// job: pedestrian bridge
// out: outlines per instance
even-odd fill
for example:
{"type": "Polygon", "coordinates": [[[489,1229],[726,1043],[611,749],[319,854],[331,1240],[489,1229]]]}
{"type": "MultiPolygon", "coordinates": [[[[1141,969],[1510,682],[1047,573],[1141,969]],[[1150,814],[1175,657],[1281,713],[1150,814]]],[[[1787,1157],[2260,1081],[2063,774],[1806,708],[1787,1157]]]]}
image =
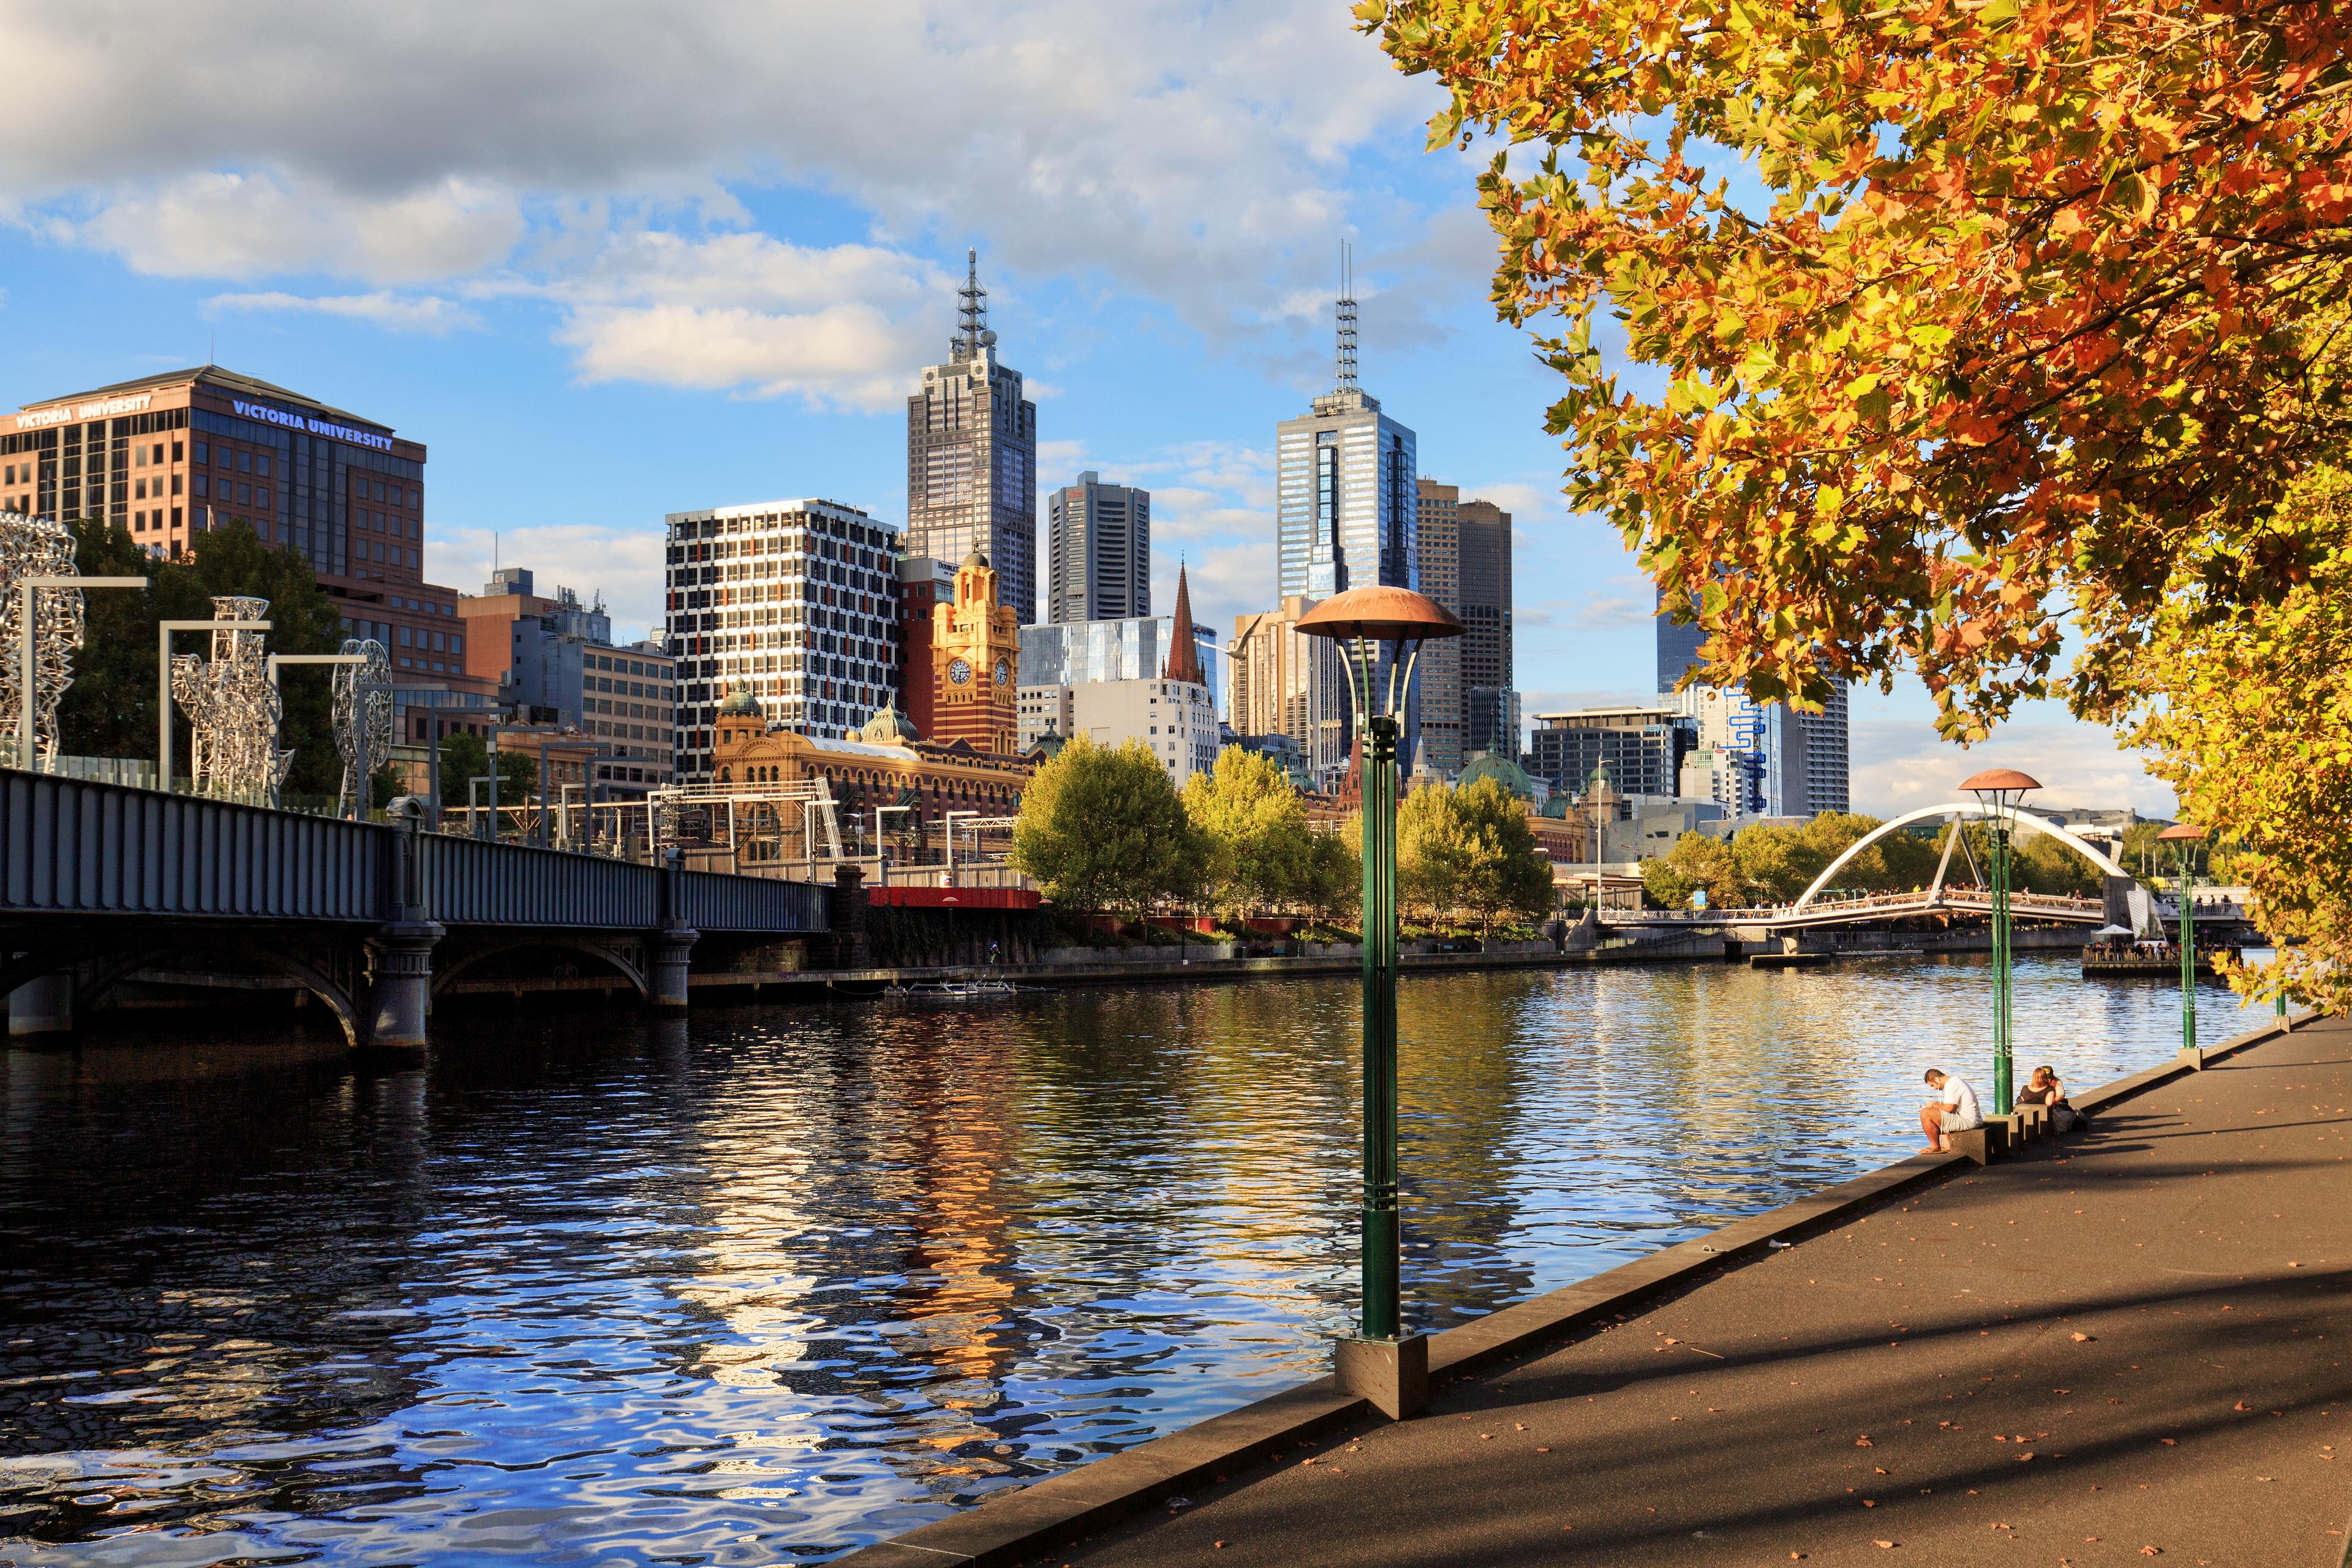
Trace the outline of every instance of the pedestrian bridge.
{"type": "Polygon", "coordinates": [[[420,826],[359,823],[16,770],[0,770],[0,994],[35,992],[12,1003],[12,1030],[30,1017],[70,1016],[70,991],[90,995],[142,971],[304,989],[326,1004],[353,1044],[419,1045],[430,996],[467,970],[534,953],[619,972],[649,1004],[682,1006],[689,952],[698,942],[729,950],[832,935],[837,889],[805,883],[619,862],[582,854],[423,833],[420,826]],[[388,980],[415,1003],[414,1018],[385,1020],[388,980]]]}
{"type": "MultiPolygon", "coordinates": [[[[1621,927],[1739,927],[1769,935],[1822,927],[1886,922],[1930,915],[1990,915],[1994,908],[1990,872],[1979,864],[1964,833],[1949,834],[1930,885],[1918,890],[1844,895],[1835,891],[1838,876],[1874,843],[1919,823],[1949,818],[1958,823],[1983,818],[1979,805],[1949,801],[1906,813],[1881,825],[1841,854],[1790,904],[1697,910],[1604,910],[1602,923],[1621,927]],[[1958,884],[1949,879],[1957,854],[1969,878],[1958,884]]],[[[2098,870],[2108,891],[2097,897],[2011,892],[2009,905],[2015,918],[2096,928],[2118,921],[2136,927],[2178,919],[2177,901],[2152,900],[2111,856],[2062,824],[2020,811],[2015,823],[2020,837],[2047,837],[2070,848],[2098,870]]],[[[2200,921],[2242,922],[2245,911],[2234,903],[2218,902],[2196,906],[2191,918],[2200,921]]]]}

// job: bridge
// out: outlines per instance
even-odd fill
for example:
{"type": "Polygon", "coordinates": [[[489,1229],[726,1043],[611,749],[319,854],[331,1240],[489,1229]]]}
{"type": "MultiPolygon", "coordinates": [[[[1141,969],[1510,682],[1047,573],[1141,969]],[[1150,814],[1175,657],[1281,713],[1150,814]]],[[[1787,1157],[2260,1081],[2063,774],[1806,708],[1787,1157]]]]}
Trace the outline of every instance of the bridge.
{"type": "MultiPolygon", "coordinates": [[[[1871,846],[1917,823],[1949,818],[1960,822],[1982,816],[1980,806],[1948,802],[1907,812],[1881,825],[1845,849],[1790,904],[1709,910],[1603,911],[1601,921],[1611,926],[1673,929],[1739,927],[1767,937],[1824,927],[1894,921],[1926,916],[1960,914],[1990,917],[1995,909],[1988,873],[1979,866],[1963,833],[1950,834],[1928,887],[1912,891],[1841,895],[1833,891],[1838,876],[1871,846]],[[1948,879],[1957,850],[1975,879],[1954,885],[1948,879]]],[[[2105,890],[2098,897],[2011,892],[2008,902],[2013,918],[2098,928],[2113,924],[2141,931],[2178,921],[2178,900],[2155,899],[2105,852],[2061,824],[2020,811],[2015,821],[2021,836],[2047,836],[2074,851],[2101,872],[2105,890]]],[[[2192,919],[2200,922],[2243,923],[2246,912],[2235,903],[2222,902],[2192,907],[2192,919]]]]}
{"type": "Polygon", "coordinates": [[[866,902],[859,873],[844,868],[833,886],[614,861],[583,854],[428,834],[417,816],[392,825],[361,823],[16,770],[0,770],[0,994],[10,994],[13,1034],[70,1027],[73,1005],[142,975],[184,984],[307,992],[331,1013],[349,1045],[409,1049],[424,1046],[434,996],[468,974],[526,963],[591,967],[619,975],[649,1006],[683,1007],[691,958],[773,969],[797,967],[815,941],[840,963],[857,959],[866,902]]]}

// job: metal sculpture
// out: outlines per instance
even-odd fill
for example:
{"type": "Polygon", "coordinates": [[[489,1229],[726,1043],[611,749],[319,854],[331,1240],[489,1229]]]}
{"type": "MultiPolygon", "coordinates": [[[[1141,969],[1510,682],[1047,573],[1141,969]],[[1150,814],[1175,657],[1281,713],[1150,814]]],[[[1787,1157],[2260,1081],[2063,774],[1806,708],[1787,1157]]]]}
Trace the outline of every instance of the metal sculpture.
{"type": "MultiPolygon", "coordinates": [[[[23,704],[24,595],[18,585],[25,577],[76,576],[75,546],[71,532],[59,521],[11,511],[0,513],[0,639],[9,675],[0,694],[0,752],[14,758],[23,704]]],[[[77,589],[48,588],[37,592],[31,642],[35,678],[35,752],[45,768],[52,765],[58,748],[58,708],[72,680],[71,657],[84,641],[85,612],[83,595],[77,589]]],[[[33,766],[31,758],[18,765],[33,766]]]]}
{"type": "Polygon", "coordinates": [[[372,639],[345,639],[340,652],[364,657],[366,663],[335,666],[332,690],[332,721],[336,745],[344,767],[338,800],[338,815],[348,814],[363,820],[369,809],[369,776],[389,759],[393,737],[393,691],[388,655],[383,644],[372,639]]]}
{"type": "MultiPolygon", "coordinates": [[[[199,793],[256,804],[268,804],[285,774],[294,752],[278,751],[275,742],[282,710],[278,692],[269,679],[261,632],[215,630],[210,662],[195,655],[180,655],[173,659],[172,696],[191,721],[191,768],[193,786],[199,793]]],[[[212,599],[215,621],[258,620],[268,612],[268,599],[224,595],[212,599]]]]}

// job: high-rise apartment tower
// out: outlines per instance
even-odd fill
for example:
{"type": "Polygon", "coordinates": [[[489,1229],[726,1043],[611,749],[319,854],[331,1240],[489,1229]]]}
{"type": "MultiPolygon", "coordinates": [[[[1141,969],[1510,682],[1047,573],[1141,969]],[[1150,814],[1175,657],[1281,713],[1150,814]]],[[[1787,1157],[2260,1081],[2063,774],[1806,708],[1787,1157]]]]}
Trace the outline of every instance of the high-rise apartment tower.
{"type": "Polygon", "coordinates": [[[951,341],[948,363],[924,368],[921,392],[908,399],[907,552],[945,562],[961,562],[978,550],[999,574],[1000,599],[1024,625],[1036,619],[1036,426],[1034,404],[1024,397],[1022,374],[998,362],[995,332],[986,326],[986,290],[977,283],[975,250],[968,255],[968,281],[961,292],[961,331],[951,341]]]}
{"type": "Polygon", "coordinates": [[[1150,495],[1141,488],[1102,483],[1097,471],[1081,472],[1076,484],[1055,489],[1048,499],[1048,543],[1042,620],[1057,624],[1150,616],[1150,495]]]}

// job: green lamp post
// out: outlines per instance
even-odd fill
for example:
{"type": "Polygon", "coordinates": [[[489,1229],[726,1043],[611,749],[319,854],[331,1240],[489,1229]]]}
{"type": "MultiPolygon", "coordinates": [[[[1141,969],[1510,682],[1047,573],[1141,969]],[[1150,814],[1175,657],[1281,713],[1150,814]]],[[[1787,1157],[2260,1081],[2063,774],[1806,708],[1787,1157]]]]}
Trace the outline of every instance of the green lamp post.
{"type": "Polygon", "coordinates": [[[2196,1051],[2195,984],[2195,931],[2191,889],[2196,846],[2207,837],[2203,830],[2185,823],[2163,828],[2157,836],[2158,841],[2174,845],[2179,876],[2178,894],[2180,918],[2181,1002],[2182,1009],[2182,1053],[2196,1051]]]}
{"type": "Polygon", "coordinates": [[[1399,784],[1398,745],[1411,698],[1413,667],[1422,642],[1462,635],[1463,624],[1436,602],[1401,587],[1371,586],[1341,592],[1314,607],[1297,624],[1299,633],[1333,639],[1345,658],[1360,765],[1362,812],[1362,1017],[1363,1173],[1361,1215],[1361,1302],[1359,1332],[1337,1342],[1334,1376],[1341,1391],[1364,1397],[1392,1420],[1414,1414],[1427,1403],[1427,1338],[1403,1332],[1401,1306],[1398,1187],[1396,976],[1398,941],[1395,824],[1399,784]]]}
{"type": "Polygon", "coordinates": [[[2020,804],[2026,793],[2042,787],[2037,780],[2012,768],[1983,771],[1962,782],[1961,788],[1977,795],[1992,839],[1994,1025],[1993,1090],[1995,1115],[2008,1115],[2013,1109],[2012,1028],[2013,1001],[2010,895],[2011,847],[2020,804]]]}

